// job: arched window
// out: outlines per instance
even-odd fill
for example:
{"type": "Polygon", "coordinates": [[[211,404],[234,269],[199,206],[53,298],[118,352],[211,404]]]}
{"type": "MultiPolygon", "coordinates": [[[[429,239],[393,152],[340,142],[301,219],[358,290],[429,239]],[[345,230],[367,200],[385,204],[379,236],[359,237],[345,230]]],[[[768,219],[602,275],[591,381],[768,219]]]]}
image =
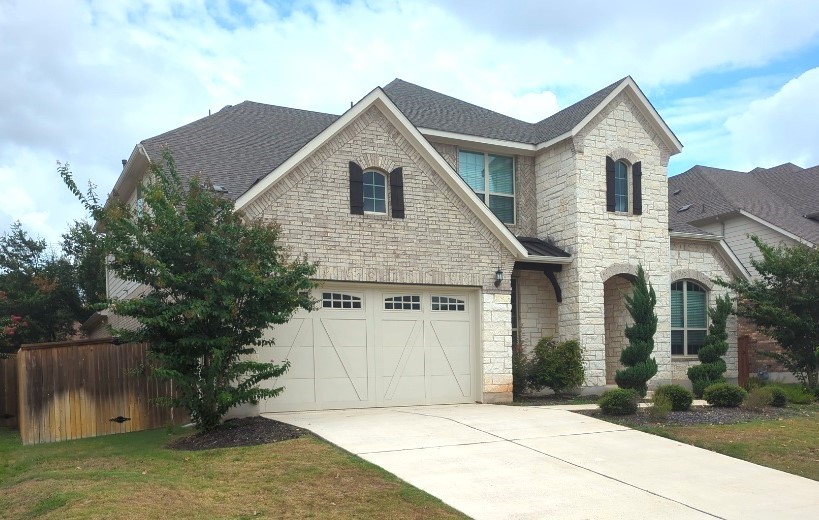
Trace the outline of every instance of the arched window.
{"type": "Polygon", "coordinates": [[[628,165],[623,161],[615,161],[615,211],[620,212],[627,212],[629,208],[628,207],[628,165]]]}
{"type": "Polygon", "coordinates": [[[671,355],[696,355],[699,349],[704,343],[707,327],[708,294],[705,288],[690,280],[681,280],[671,284],[671,355]]]}
{"type": "Polygon", "coordinates": [[[378,171],[365,171],[364,176],[363,195],[364,211],[374,213],[386,213],[386,176],[378,171]]]}

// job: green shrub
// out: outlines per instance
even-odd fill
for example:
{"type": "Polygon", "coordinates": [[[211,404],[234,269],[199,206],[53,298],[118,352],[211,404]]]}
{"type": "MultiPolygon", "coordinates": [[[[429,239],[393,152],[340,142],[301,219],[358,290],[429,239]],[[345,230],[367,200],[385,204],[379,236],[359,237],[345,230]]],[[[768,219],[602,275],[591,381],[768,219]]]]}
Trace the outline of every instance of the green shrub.
{"type": "Polygon", "coordinates": [[[513,389],[513,396],[518,397],[524,394],[528,388],[528,383],[530,375],[530,361],[529,357],[524,350],[523,345],[513,345],[512,352],[513,389]]]}
{"type": "Polygon", "coordinates": [[[655,391],[654,396],[661,395],[668,397],[672,405],[672,411],[685,411],[689,410],[694,398],[694,396],[691,391],[680,385],[666,385],[658,387],[655,391]]]}
{"type": "Polygon", "coordinates": [[[769,387],[759,387],[751,389],[743,405],[745,408],[753,410],[761,410],[770,405],[771,405],[773,398],[773,390],[769,387]]]}
{"type": "Polygon", "coordinates": [[[692,381],[693,393],[700,398],[705,388],[715,383],[726,382],[722,375],[726,370],[726,363],[722,358],[728,351],[726,324],[728,317],[733,313],[733,306],[730,296],[717,296],[715,306],[708,309],[711,324],[709,326],[704,345],[700,347],[697,354],[701,364],[690,367],[687,372],[688,378],[692,381]]]}
{"type": "Polygon", "coordinates": [[[636,390],[630,389],[622,389],[618,388],[604,392],[598,402],[599,406],[605,415],[628,415],[636,413],[640,396],[636,390]]]}
{"type": "Polygon", "coordinates": [[[656,422],[660,422],[665,420],[673,408],[673,403],[671,397],[664,393],[659,393],[655,392],[651,400],[652,406],[647,409],[649,417],[656,422]]]}
{"type": "Polygon", "coordinates": [[[578,341],[572,340],[557,343],[552,337],[545,337],[538,342],[533,353],[529,375],[529,385],[536,390],[540,390],[545,387],[551,388],[555,393],[560,393],[566,390],[580,386],[584,380],[584,371],[581,348],[578,341]]]}
{"type": "Polygon", "coordinates": [[[784,392],[787,398],[787,401],[794,404],[809,404],[813,402],[815,398],[812,392],[797,384],[771,383],[767,387],[774,388],[778,388],[784,392]]]}
{"type": "Polygon", "coordinates": [[[656,303],[656,294],[652,285],[647,283],[644,270],[641,265],[637,265],[637,280],[634,282],[631,295],[624,295],[626,309],[633,320],[633,324],[625,328],[624,333],[629,343],[621,352],[620,361],[625,368],[615,371],[615,381],[621,389],[635,389],[643,398],[647,392],[647,382],[656,375],[658,369],[656,359],[651,356],[654,346],[654,335],[657,328],[658,318],[654,310],[656,303]]]}
{"type": "Polygon", "coordinates": [[[780,388],[776,387],[770,387],[771,395],[771,400],[770,404],[775,407],[785,407],[788,401],[786,393],[780,388]]]}
{"type": "Polygon", "coordinates": [[[726,383],[717,383],[706,387],[703,393],[703,398],[711,405],[719,407],[736,407],[740,406],[749,393],[738,385],[726,383]]]}

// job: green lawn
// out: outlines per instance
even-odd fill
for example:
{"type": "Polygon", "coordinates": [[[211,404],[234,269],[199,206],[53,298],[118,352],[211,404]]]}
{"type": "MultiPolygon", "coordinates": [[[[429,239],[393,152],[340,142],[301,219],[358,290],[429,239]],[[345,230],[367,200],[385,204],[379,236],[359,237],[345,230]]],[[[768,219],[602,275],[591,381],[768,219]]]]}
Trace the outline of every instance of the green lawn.
{"type": "Polygon", "coordinates": [[[783,418],[776,420],[757,420],[745,423],[724,425],[668,426],[635,427],[647,432],[660,435],[727,455],[819,481],[819,402],[807,405],[789,405],[800,412],[799,416],[783,418]]]}
{"type": "Polygon", "coordinates": [[[0,517],[7,518],[265,518],[465,518],[436,499],[372,465],[312,436],[260,446],[191,452],[167,450],[163,445],[180,433],[170,434],[164,429],[33,446],[22,446],[16,431],[0,428],[0,517]]]}

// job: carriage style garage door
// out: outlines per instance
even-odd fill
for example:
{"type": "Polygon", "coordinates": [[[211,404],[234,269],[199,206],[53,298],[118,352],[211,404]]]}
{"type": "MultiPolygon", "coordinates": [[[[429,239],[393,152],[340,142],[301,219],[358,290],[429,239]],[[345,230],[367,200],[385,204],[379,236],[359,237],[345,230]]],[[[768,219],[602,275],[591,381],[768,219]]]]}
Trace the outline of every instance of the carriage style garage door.
{"type": "Polygon", "coordinates": [[[282,386],[286,389],[278,397],[259,404],[262,412],[362,407],[476,402],[476,381],[478,353],[478,291],[444,287],[382,286],[343,284],[325,284],[315,292],[319,310],[298,313],[289,323],[271,329],[276,346],[258,349],[259,360],[290,361],[291,367],[283,377],[264,383],[276,387],[282,386]]]}

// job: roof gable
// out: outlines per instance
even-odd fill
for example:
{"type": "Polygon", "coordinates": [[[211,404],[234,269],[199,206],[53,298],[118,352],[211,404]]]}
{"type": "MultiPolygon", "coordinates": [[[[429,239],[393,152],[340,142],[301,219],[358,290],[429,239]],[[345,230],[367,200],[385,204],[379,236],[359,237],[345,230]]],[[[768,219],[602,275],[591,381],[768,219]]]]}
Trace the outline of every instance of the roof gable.
{"type": "Polygon", "coordinates": [[[371,107],[377,107],[391,123],[408,140],[423,159],[427,161],[453,191],[504,246],[517,257],[526,257],[527,251],[514,236],[476,196],[463,180],[430,144],[392,102],[382,89],[376,88],[302,147],[299,151],[289,157],[250,188],[236,200],[235,208],[239,210],[251,204],[270,188],[283,179],[316,151],[322,144],[341,132],[351,124],[363,113],[371,107]]]}

